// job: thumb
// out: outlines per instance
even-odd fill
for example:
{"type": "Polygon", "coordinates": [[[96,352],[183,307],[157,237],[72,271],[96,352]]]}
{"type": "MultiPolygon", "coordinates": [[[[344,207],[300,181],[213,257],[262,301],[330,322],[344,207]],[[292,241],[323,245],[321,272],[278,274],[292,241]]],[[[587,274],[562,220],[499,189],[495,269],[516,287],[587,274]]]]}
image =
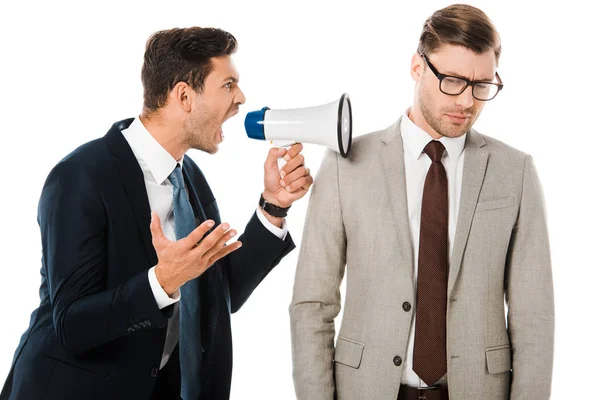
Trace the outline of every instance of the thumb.
{"type": "Polygon", "coordinates": [[[274,147],[269,150],[265,164],[266,169],[267,168],[271,168],[274,166],[278,168],[278,158],[282,157],[287,153],[287,149],[283,147],[282,148],[274,147]]]}
{"type": "Polygon", "coordinates": [[[163,233],[161,225],[159,216],[156,212],[152,211],[151,214],[151,220],[150,229],[152,237],[152,243],[156,250],[158,250],[157,247],[161,247],[169,243],[169,241],[163,233]]]}

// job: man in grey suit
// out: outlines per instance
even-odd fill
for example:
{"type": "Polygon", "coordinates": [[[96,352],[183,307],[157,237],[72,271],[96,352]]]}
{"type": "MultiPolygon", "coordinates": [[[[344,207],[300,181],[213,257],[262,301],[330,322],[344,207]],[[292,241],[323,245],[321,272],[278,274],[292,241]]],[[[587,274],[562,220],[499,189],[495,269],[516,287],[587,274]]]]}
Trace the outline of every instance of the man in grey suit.
{"type": "Polygon", "coordinates": [[[501,50],[499,37],[490,19],[479,9],[464,5],[454,5],[436,12],[425,21],[410,71],[415,83],[414,103],[390,128],[356,138],[351,156],[345,159],[330,151],[326,154],[313,186],[298,264],[293,299],[290,308],[295,386],[298,399],[454,399],[549,399],[553,364],[554,306],[549,244],[542,189],[531,156],[471,129],[487,101],[492,100],[504,86],[496,70],[501,50]],[[340,284],[347,270],[345,307],[339,335],[334,347],[334,319],[341,309],[340,284]]]}

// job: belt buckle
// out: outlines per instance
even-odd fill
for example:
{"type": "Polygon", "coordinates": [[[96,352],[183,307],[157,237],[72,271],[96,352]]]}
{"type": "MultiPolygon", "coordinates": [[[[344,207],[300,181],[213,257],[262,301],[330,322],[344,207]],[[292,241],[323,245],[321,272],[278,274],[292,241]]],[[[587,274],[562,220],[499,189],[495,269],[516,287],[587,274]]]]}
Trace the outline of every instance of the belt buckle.
{"type": "Polygon", "coordinates": [[[427,393],[430,391],[439,389],[440,385],[433,385],[435,386],[423,387],[419,387],[418,390],[418,400],[427,400],[427,393]]]}

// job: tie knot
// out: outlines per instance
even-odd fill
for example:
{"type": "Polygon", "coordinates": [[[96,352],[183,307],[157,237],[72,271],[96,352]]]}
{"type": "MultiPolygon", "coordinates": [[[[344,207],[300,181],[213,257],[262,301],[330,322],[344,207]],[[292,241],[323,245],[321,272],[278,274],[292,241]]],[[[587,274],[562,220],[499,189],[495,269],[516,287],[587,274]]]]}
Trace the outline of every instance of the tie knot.
{"type": "Polygon", "coordinates": [[[433,162],[441,162],[441,160],[445,150],[445,146],[440,142],[435,140],[432,140],[425,146],[424,151],[430,158],[433,162]]]}
{"type": "Polygon", "coordinates": [[[182,171],[179,165],[180,164],[178,164],[169,176],[168,178],[174,188],[178,188],[179,189],[184,188],[184,181],[182,171]]]}

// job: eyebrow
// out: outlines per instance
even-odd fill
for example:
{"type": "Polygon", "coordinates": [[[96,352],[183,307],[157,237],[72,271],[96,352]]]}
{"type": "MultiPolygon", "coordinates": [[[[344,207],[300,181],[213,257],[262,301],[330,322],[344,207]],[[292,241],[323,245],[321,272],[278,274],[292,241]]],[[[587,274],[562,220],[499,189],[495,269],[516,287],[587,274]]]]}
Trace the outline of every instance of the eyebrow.
{"type": "Polygon", "coordinates": [[[239,82],[239,78],[234,76],[230,76],[226,78],[225,77],[224,81],[231,81],[235,83],[238,83],[239,82]]]}
{"type": "Polygon", "coordinates": [[[456,77],[464,79],[468,81],[481,82],[493,82],[494,78],[489,78],[485,77],[481,79],[476,79],[472,80],[468,78],[463,76],[463,75],[452,72],[447,72],[449,73],[442,73],[443,75],[447,75],[456,77]]]}

